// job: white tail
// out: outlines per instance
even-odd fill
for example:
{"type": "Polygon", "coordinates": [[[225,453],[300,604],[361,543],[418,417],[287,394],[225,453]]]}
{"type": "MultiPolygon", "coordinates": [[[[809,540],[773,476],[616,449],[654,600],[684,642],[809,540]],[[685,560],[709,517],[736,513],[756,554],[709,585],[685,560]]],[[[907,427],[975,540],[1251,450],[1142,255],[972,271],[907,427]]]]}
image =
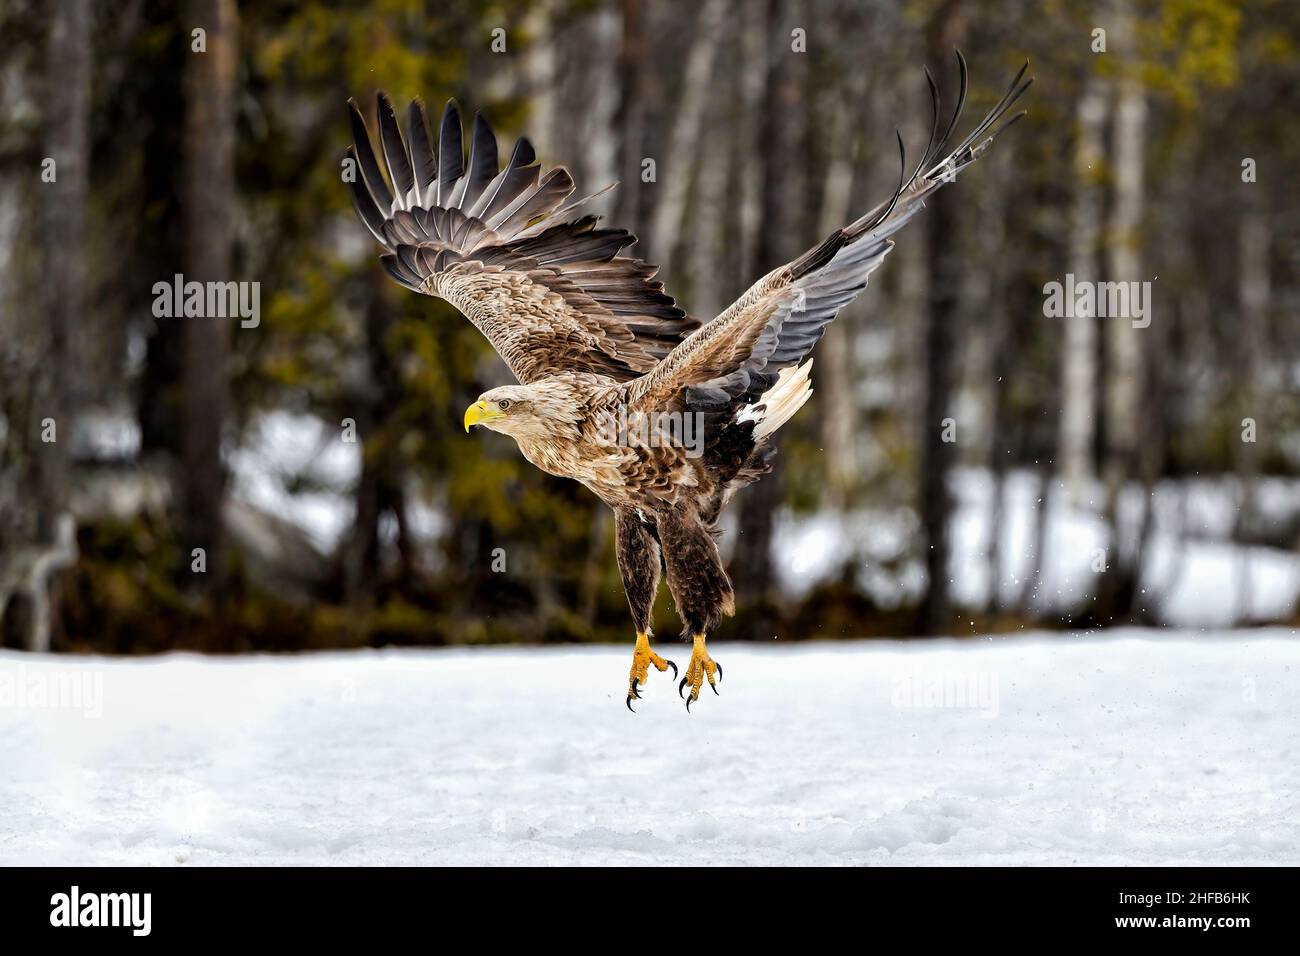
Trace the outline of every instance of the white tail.
{"type": "Polygon", "coordinates": [[[776,383],[760,397],[759,402],[745,408],[737,418],[738,421],[752,420],[757,422],[753,435],[756,442],[766,438],[785,424],[809,399],[813,391],[809,377],[814,360],[810,360],[799,366],[791,366],[781,371],[776,383]]]}

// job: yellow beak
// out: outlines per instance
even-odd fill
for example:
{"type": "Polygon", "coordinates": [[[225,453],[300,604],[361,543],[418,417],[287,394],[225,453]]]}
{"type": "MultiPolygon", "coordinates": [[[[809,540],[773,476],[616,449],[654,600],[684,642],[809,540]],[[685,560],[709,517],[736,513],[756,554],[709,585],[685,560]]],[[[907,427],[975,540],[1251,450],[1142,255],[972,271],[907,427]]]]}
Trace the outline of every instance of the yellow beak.
{"type": "Polygon", "coordinates": [[[473,425],[498,419],[503,416],[500,411],[483,401],[477,401],[466,409],[464,417],[464,426],[467,433],[473,425]]]}

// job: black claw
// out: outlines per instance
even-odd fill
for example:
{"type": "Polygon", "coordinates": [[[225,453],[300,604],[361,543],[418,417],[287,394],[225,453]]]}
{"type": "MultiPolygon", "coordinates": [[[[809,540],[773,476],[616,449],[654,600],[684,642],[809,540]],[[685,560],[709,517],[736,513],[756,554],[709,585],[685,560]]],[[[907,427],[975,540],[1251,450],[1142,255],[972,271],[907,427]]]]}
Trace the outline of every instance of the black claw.
{"type": "Polygon", "coordinates": [[[679,697],[684,697],[683,691],[686,684],[689,678],[685,677],[680,680],[679,686],[679,697]]]}
{"type": "Polygon", "coordinates": [[[690,708],[693,698],[686,698],[686,709],[689,714],[690,708]]]}
{"type": "Polygon", "coordinates": [[[713,691],[715,695],[720,696],[720,695],[715,684],[711,683],[710,682],[710,686],[713,691]]]}
{"type": "Polygon", "coordinates": [[[674,662],[670,660],[666,660],[665,663],[673,669],[673,679],[676,680],[678,676],[678,669],[674,662]]]}
{"type": "Polygon", "coordinates": [[[632,681],[629,696],[638,699],[643,699],[639,692],[638,685],[639,680],[635,677],[632,681]]]}
{"type": "Polygon", "coordinates": [[[717,682],[720,683],[723,677],[723,673],[721,665],[714,661],[715,666],[717,670],[717,682]]]}
{"type": "Polygon", "coordinates": [[[626,700],[626,705],[628,710],[634,714],[636,713],[632,706],[632,696],[629,694],[626,700]]]}

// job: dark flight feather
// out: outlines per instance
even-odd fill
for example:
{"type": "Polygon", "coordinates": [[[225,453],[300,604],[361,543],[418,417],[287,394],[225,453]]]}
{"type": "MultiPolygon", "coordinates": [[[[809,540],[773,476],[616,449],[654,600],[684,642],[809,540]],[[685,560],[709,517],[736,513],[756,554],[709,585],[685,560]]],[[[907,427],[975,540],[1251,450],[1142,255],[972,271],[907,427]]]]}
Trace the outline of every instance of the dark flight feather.
{"type": "Polygon", "coordinates": [[[414,178],[406,146],[391,103],[386,95],[381,92],[377,95],[381,145],[388,170],[392,180],[398,207],[405,208],[418,204],[414,195],[414,178]]]}
{"type": "Polygon", "coordinates": [[[490,127],[482,115],[475,113],[471,150],[466,173],[452,203],[459,208],[472,207],[485,188],[498,173],[499,163],[496,139],[490,127]]]}
{"type": "MultiPolygon", "coordinates": [[[[349,192],[358,215],[377,240],[384,242],[382,232],[384,221],[384,213],[376,206],[372,196],[359,176],[355,176],[348,184],[349,192]]],[[[350,145],[346,151],[347,157],[353,161],[355,168],[359,169],[355,148],[350,145]]]]}
{"type": "Polygon", "coordinates": [[[349,100],[348,104],[356,157],[358,161],[362,179],[376,206],[386,214],[392,209],[393,197],[381,173],[372,148],[365,122],[354,100],[349,100]]]}
{"type": "Polygon", "coordinates": [[[423,206],[433,205],[436,196],[437,170],[437,163],[423,103],[417,99],[411,102],[408,108],[408,128],[411,163],[418,193],[417,204],[423,206]]]}
{"type": "Polygon", "coordinates": [[[448,100],[441,119],[438,150],[439,170],[439,186],[437,196],[437,205],[447,206],[454,185],[464,171],[464,162],[461,127],[458,107],[453,100],[448,100]]]}
{"type": "Polygon", "coordinates": [[[489,218],[488,225],[504,235],[513,235],[523,230],[536,217],[555,208],[574,191],[574,183],[570,174],[561,166],[550,171],[534,191],[506,217],[503,211],[499,221],[489,218]]]}
{"type": "Polygon", "coordinates": [[[491,341],[522,382],[565,370],[596,372],[625,382],[648,370],[700,324],[683,313],[653,278],[656,268],[620,254],[635,238],[623,230],[595,230],[595,216],[565,222],[564,216],[591,196],[563,205],[575,191],[571,175],[561,166],[544,175],[528,139],[518,139],[505,168],[499,172],[496,139],[484,118],[475,116],[468,160],[463,156],[459,109],[449,101],[440,123],[437,149],[433,149],[426,112],[418,101],[409,105],[407,130],[401,130],[388,97],[379,94],[378,126],[387,179],[379,166],[363,119],[353,103],[351,113],[359,180],[349,184],[357,214],[386,249],[382,264],[393,278],[408,289],[452,299],[491,341]],[[514,295],[529,297],[534,304],[527,314],[513,315],[500,305],[514,295]]]}
{"type": "Polygon", "coordinates": [[[498,176],[471,210],[470,215],[486,220],[516,199],[530,185],[535,182],[539,171],[533,166],[535,155],[532,145],[526,137],[521,137],[516,143],[506,167],[498,176]]]}

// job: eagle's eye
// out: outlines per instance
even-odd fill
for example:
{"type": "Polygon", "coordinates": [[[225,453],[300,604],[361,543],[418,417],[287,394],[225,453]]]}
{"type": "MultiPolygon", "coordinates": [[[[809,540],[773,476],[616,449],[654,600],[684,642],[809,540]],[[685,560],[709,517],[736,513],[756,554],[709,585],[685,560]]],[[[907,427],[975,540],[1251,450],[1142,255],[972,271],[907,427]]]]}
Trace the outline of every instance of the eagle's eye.
{"type": "Polygon", "coordinates": [[[502,399],[498,401],[498,407],[503,411],[507,410],[511,406],[511,401],[507,399],[502,399]]]}

